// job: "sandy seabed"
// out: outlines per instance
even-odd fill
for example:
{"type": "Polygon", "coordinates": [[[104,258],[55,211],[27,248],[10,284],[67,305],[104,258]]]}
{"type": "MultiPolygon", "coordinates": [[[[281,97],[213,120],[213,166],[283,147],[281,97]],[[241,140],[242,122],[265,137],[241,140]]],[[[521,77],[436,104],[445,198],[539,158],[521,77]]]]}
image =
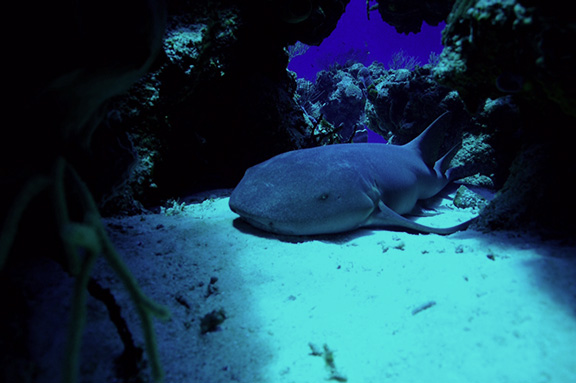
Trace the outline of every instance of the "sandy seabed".
{"type": "MultiPolygon", "coordinates": [[[[171,319],[154,323],[167,383],[217,383],[224,382],[311,383],[328,381],[410,383],[432,382],[479,383],[565,383],[576,382],[576,248],[559,242],[547,241],[508,232],[487,234],[470,230],[446,236],[411,234],[397,231],[365,230],[330,236],[293,238],[264,234],[242,223],[228,207],[228,198],[212,198],[168,213],[105,219],[111,236],[145,293],[171,310],[171,319]],[[201,331],[202,318],[213,311],[225,314],[225,320],[206,334],[201,331]]],[[[90,315],[84,339],[81,371],[85,381],[114,381],[111,363],[123,348],[101,302],[89,300],[90,315]]],[[[103,260],[96,267],[95,278],[114,292],[139,346],[143,344],[136,312],[120,282],[103,260]]],[[[446,211],[441,216],[425,218],[441,226],[446,217],[459,220],[457,211],[446,211]]],[[[38,352],[49,353],[63,345],[48,341],[38,352]]],[[[57,331],[58,324],[44,323],[57,331]]]]}

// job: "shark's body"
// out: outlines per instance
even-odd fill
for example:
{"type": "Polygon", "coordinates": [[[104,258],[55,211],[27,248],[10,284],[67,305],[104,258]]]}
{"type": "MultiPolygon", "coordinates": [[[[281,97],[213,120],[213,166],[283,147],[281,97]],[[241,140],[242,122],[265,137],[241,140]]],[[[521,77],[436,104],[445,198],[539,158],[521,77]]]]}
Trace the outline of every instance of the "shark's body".
{"type": "Polygon", "coordinates": [[[443,137],[443,131],[437,122],[445,115],[442,115],[414,140],[402,146],[381,144],[340,144],[293,151],[281,154],[249,169],[230,197],[230,208],[253,226],[269,232],[293,235],[311,235],[343,232],[362,227],[394,227],[428,233],[449,234],[467,227],[469,222],[446,228],[434,228],[416,223],[402,216],[413,211],[418,201],[435,196],[450,182],[451,169],[447,169],[455,151],[451,151],[437,160],[438,149],[443,137]]]}

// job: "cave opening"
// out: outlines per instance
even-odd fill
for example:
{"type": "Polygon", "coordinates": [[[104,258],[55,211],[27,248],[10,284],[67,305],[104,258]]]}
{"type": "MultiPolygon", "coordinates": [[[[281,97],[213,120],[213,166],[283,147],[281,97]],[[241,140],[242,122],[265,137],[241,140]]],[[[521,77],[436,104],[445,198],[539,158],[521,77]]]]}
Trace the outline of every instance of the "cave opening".
{"type": "MultiPolygon", "coordinates": [[[[299,78],[304,78],[310,81],[315,81],[318,72],[325,70],[335,63],[344,64],[348,61],[357,61],[368,67],[374,61],[382,63],[388,68],[396,55],[400,54],[407,58],[411,58],[420,65],[424,65],[429,62],[431,54],[439,55],[442,50],[441,33],[447,23],[441,22],[436,26],[432,26],[423,21],[420,33],[401,34],[397,32],[394,27],[383,21],[376,9],[369,11],[369,19],[365,0],[351,0],[348,4],[334,31],[317,46],[307,46],[302,54],[293,57],[289,62],[288,69],[296,73],[299,78]]],[[[371,4],[376,2],[371,0],[371,4]]]]}
{"type": "Polygon", "coordinates": [[[384,77],[391,77],[387,70],[414,70],[425,65],[432,66],[438,62],[442,49],[442,31],[446,25],[444,21],[432,26],[423,21],[419,24],[411,25],[412,32],[400,33],[403,29],[384,21],[378,10],[378,3],[374,1],[352,0],[348,4],[335,29],[317,46],[311,46],[299,42],[287,48],[289,58],[288,70],[296,74],[298,86],[299,103],[313,122],[319,124],[327,122],[328,130],[338,131],[337,140],[348,142],[387,142],[388,138],[372,126],[369,115],[371,106],[368,94],[368,85],[359,73],[363,69],[365,74],[377,83],[384,77]],[[349,90],[355,89],[358,97],[349,97],[351,92],[343,89],[350,86],[349,90]]]}

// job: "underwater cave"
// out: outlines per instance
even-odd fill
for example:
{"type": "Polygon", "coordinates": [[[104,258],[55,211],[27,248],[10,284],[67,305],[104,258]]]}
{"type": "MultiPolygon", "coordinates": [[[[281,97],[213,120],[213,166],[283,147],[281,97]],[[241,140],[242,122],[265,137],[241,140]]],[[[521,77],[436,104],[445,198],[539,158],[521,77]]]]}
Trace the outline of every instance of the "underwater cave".
{"type": "Polygon", "coordinates": [[[368,382],[576,382],[576,282],[575,203],[570,186],[576,175],[568,129],[576,124],[576,55],[573,22],[560,5],[523,0],[164,0],[88,1],[8,4],[5,14],[21,19],[7,43],[8,110],[15,118],[3,131],[1,146],[0,261],[0,382],[105,382],[368,382]]]}

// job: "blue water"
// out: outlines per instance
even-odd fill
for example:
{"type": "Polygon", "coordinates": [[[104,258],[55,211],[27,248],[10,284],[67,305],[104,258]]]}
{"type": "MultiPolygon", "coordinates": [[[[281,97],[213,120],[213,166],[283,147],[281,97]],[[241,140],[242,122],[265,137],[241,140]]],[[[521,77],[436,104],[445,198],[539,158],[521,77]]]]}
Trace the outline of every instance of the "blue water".
{"type": "MultiPolygon", "coordinates": [[[[387,69],[393,55],[402,50],[406,57],[414,57],[422,65],[426,64],[432,52],[440,54],[442,50],[441,35],[445,22],[434,27],[423,23],[420,33],[407,35],[397,33],[395,29],[382,20],[378,11],[372,11],[368,21],[365,0],[351,0],[347,7],[336,28],[318,47],[312,46],[302,55],[293,57],[287,68],[296,73],[298,77],[314,82],[319,71],[326,69],[335,62],[342,64],[349,60],[360,62],[366,66],[375,61],[383,63],[387,69]]],[[[368,142],[386,142],[381,136],[367,129],[368,135],[368,142]]]]}
{"type": "Polygon", "coordinates": [[[380,14],[376,11],[370,12],[370,20],[367,20],[365,0],[351,0],[347,7],[336,28],[329,37],[325,39],[319,47],[311,46],[304,55],[294,57],[289,64],[288,68],[292,71],[296,72],[298,76],[314,82],[316,78],[316,73],[337,61],[343,64],[348,58],[360,62],[367,66],[374,61],[382,62],[386,67],[394,54],[402,50],[406,56],[413,56],[423,65],[427,63],[431,52],[439,54],[442,50],[441,37],[441,32],[445,25],[444,22],[435,27],[423,23],[421,33],[405,35],[397,33],[395,29],[382,21],[380,14]]]}

